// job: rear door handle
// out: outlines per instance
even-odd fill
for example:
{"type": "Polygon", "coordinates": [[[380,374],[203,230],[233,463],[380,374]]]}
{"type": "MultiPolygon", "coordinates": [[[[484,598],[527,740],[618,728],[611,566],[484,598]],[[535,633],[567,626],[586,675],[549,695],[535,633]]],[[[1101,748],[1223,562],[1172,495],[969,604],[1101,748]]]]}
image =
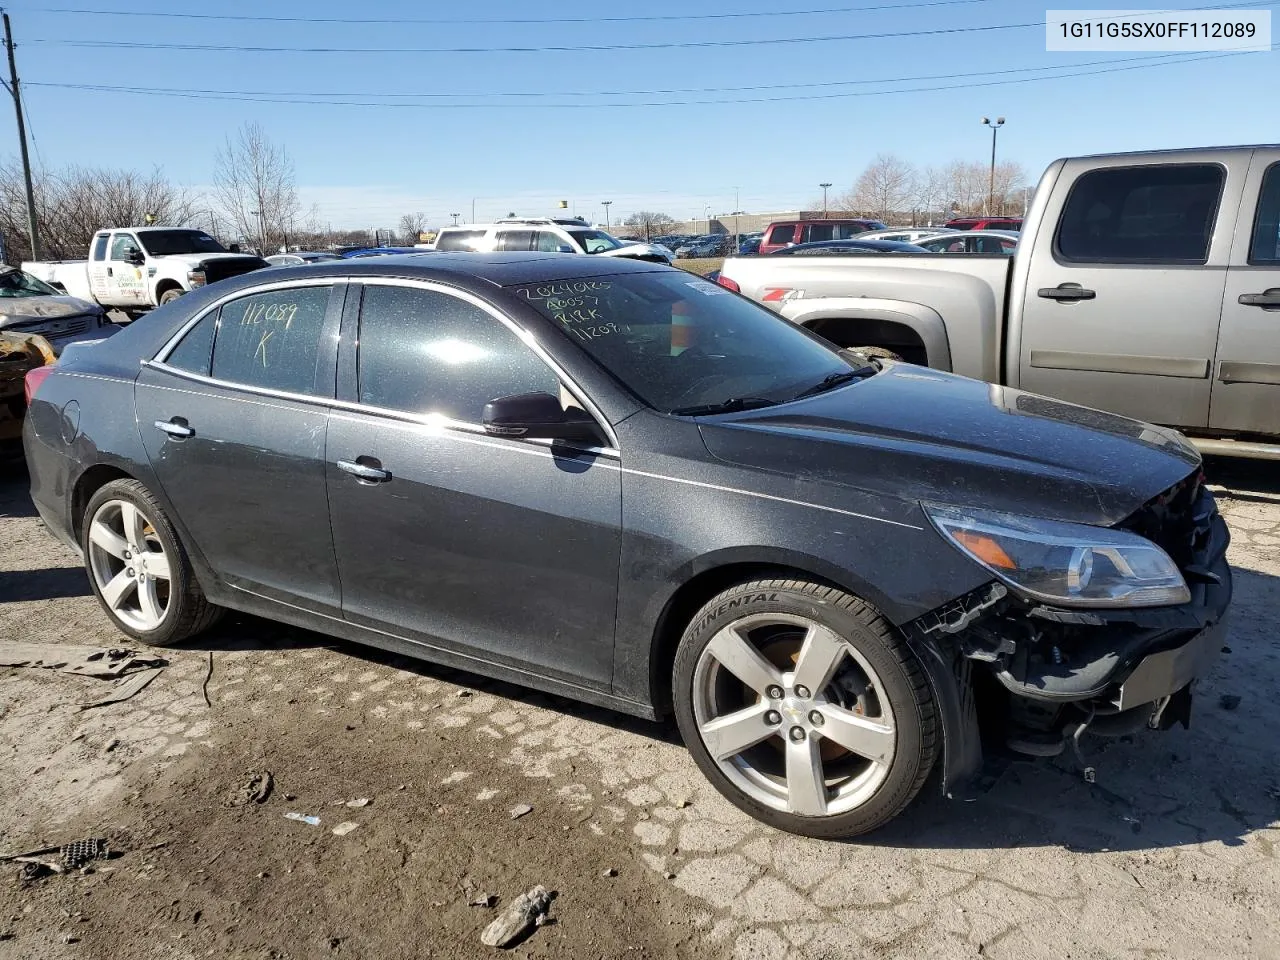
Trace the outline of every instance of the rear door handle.
{"type": "Polygon", "coordinates": [[[1280,288],[1271,288],[1261,293],[1241,294],[1238,298],[1238,304],[1265,308],[1272,307],[1280,307],[1280,288]]]}
{"type": "Polygon", "coordinates": [[[195,432],[187,423],[185,419],[176,416],[168,421],[156,420],[154,426],[171,437],[178,439],[183,439],[193,437],[195,432]]]}
{"type": "Polygon", "coordinates": [[[355,460],[338,460],[337,465],[340,469],[354,476],[359,480],[372,483],[385,482],[393,479],[390,471],[381,468],[380,461],[370,457],[362,457],[355,460]]]}
{"type": "Polygon", "coordinates": [[[1097,296],[1094,290],[1084,288],[1077,283],[1063,283],[1056,287],[1048,288],[1040,288],[1036,294],[1041,298],[1055,300],[1061,302],[1071,302],[1083,300],[1092,300],[1097,296]]]}

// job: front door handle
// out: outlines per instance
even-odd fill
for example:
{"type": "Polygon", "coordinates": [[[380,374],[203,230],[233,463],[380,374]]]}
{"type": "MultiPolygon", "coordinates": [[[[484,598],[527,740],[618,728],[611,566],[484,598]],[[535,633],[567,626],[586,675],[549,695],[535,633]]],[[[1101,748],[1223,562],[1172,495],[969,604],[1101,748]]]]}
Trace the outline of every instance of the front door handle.
{"type": "Polygon", "coordinates": [[[1041,298],[1055,300],[1059,302],[1071,302],[1094,299],[1096,295],[1094,290],[1084,288],[1080,285],[1075,283],[1063,283],[1056,287],[1039,289],[1036,294],[1041,298]]]}
{"type": "Polygon", "coordinates": [[[167,421],[155,420],[154,426],[171,437],[178,439],[184,439],[194,436],[195,431],[190,427],[185,419],[180,417],[174,417],[167,421]]]}
{"type": "Polygon", "coordinates": [[[107,267],[106,272],[107,276],[113,276],[113,272],[111,267],[107,267]]]}
{"type": "Polygon", "coordinates": [[[371,457],[361,457],[356,460],[338,460],[337,465],[340,469],[356,477],[358,480],[371,483],[384,482],[391,480],[392,476],[391,472],[382,468],[379,461],[371,457]]]}
{"type": "Polygon", "coordinates": [[[1266,308],[1280,308],[1280,288],[1271,288],[1261,293],[1241,294],[1238,298],[1238,304],[1266,308]]]}

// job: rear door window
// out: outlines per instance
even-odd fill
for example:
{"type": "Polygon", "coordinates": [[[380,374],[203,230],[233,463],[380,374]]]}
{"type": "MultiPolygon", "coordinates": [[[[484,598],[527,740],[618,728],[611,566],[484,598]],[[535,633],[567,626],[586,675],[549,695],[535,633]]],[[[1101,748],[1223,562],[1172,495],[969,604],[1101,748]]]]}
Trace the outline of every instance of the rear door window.
{"type": "Polygon", "coordinates": [[[110,235],[102,234],[95,238],[93,247],[92,258],[95,261],[101,261],[105,259],[110,235]]]}
{"type": "Polygon", "coordinates": [[[809,224],[804,229],[803,241],[807,242],[824,241],[834,239],[834,226],[831,224],[809,224]]]}
{"type": "Polygon", "coordinates": [[[534,230],[507,230],[499,232],[496,250],[503,251],[527,251],[531,249],[534,235],[534,230]]]}
{"type": "Polygon", "coordinates": [[[436,243],[436,250],[441,251],[472,251],[476,249],[476,243],[485,236],[485,230],[458,230],[442,233],[436,243]]]}
{"type": "Polygon", "coordinates": [[[1193,264],[1206,262],[1225,177],[1224,169],[1215,164],[1180,164],[1097,169],[1083,174],[1071,188],[1057,231],[1056,244],[1058,257],[1069,262],[1193,264]]]}
{"type": "Polygon", "coordinates": [[[290,393],[322,395],[316,388],[320,339],[331,290],[329,285],[279,289],[253,294],[229,302],[221,306],[212,354],[211,375],[216,379],[290,393]]]}
{"type": "Polygon", "coordinates": [[[1249,263],[1265,265],[1280,265],[1280,162],[1271,165],[1264,175],[1250,248],[1249,263]]]}
{"type": "Polygon", "coordinates": [[[361,404],[416,414],[440,414],[457,421],[479,424],[485,403],[496,398],[533,392],[560,393],[559,378],[509,327],[484,310],[461,298],[435,290],[387,285],[367,285],[363,296],[358,353],[358,397],[361,404]]]}
{"type": "Polygon", "coordinates": [[[794,236],[795,228],[795,224],[784,224],[773,227],[770,232],[769,237],[766,243],[770,245],[783,245],[792,242],[794,236]]]}

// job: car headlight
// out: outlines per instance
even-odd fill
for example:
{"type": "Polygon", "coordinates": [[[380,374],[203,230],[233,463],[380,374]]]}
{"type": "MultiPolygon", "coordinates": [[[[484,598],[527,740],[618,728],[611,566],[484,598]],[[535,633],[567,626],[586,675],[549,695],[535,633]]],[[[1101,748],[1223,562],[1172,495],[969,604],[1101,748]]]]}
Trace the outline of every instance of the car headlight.
{"type": "Polygon", "coordinates": [[[925,506],[925,511],[937,529],[957,548],[1023,594],[1062,606],[1093,607],[1125,607],[1174,605],[1188,602],[1191,595],[1181,574],[1169,556],[1153,542],[1127,531],[959,508],[925,506]]]}

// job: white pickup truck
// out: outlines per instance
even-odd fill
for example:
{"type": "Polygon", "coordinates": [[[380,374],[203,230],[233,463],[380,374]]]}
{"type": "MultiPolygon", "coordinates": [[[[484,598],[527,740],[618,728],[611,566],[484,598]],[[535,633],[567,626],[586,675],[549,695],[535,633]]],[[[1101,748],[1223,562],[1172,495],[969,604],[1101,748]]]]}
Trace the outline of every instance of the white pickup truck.
{"type": "Polygon", "coordinates": [[[22,270],[70,295],[133,314],[170,302],[191,289],[267,266],[265,259],[228,250],[206,232],[191,228],[157,227],[133,227],[98,231],[91,242],[88,260],[22,263],[22,270]]]}
{"type": "Polygon", "coordinates": [[[1206,452],[1280,459],[1280,144],[1168,151],[1062,159],[1051,164],[1040,181],[1014,256],[971,254],[885,254],[798,247],[773,255],[726,260],[719,281],[842,347],[874,347],[915,363],[987,380],[994,391],[1033,408],[1037,400],[1002,388],[1016,388],[1183,430],[1206,452]]]}

